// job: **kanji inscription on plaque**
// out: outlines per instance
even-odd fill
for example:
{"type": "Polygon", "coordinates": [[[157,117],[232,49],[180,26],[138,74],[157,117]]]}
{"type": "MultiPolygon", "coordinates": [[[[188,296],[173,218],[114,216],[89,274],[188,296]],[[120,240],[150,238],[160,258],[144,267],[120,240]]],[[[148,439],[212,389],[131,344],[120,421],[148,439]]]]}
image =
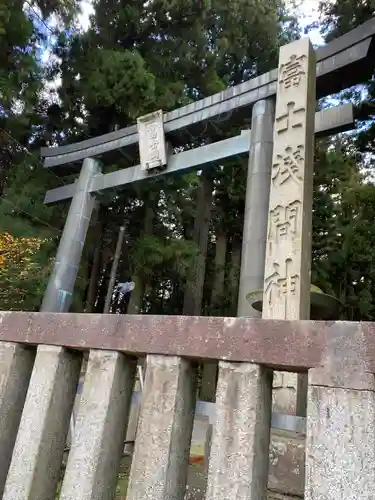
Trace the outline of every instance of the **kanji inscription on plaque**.
{"type": "Polygon", "coordinates": [[[167,164],[167,154],[164,130],[163,115],[162,111],[157,111],[148,115],[138,118],[137,123],[139,138],[139,146],[141,166],[143,170],[151,170],[155,168],[159,168],[167,164]]]}

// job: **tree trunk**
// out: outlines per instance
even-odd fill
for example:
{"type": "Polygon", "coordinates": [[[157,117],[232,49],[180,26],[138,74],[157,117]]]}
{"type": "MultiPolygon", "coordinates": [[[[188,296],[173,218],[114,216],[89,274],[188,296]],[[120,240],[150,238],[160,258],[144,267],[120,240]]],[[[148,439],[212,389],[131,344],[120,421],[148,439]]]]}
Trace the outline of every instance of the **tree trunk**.
{"type": "Polygon", "coordinates": [[[117,242],[114,256],[111,268],[110,277],[107,290],[105,305],[103,309],[103,313],[108,314],[106,313],[112,312],[111,307],[114,293],[114,289],[115,285],[119,262],[121,257],[124,238],[125,232],[125,227],[126,226],[122,225],[119,230],[117,242]]]}
{"type": "Polygon", "coordinates": [[[197,197],[197,202],[196,215],[194,223],[194,228],[193,241],[197,244],[199,251],[197,256],[194,260],[190,276],[187,282],[183,306],[183,315],[193,315],[198,316],[201,312],[203,293],[208,242],[209,226],[211,217],[213,190],[213,180],[202,173],[201,185],[198,190],[197,197]]]}
{"type": "Polygon", "coordinates": [[[96,223],[93,228],[95,232],[95,236],[94,245],[95,245],[90,276],[89,286],[88,287],[85,308],[85,313],[91,313],[93,312],[97,296],[99,275],[100,271],[101,255],[101,243],[104,229],[105,211],[102,207],[97,207],[98,218],[96,223]]]}
{"type": "MultiPolygon", "coordinates": [[[[134,290],[131,293],[127,309],[127,314],[140,314],[142,310],[143,300],[145,287],[145,283],[143,278],[140,273],[141,270],[135,270],[135,274],[133,275],[132,280],[135,284],[134,290]]],[[[153,232],[154,208],[159,198],[152,193],[152,195],[145,203],[145,211],[144,224],[140,236],[140,238],[147,236],[151,236],[153,232]]]]}
{"type": "Polygon", "coordinates": [[[224,295],[225,271],[225,267],[227,244],[227,236],[226,232],[220,232],[217,236],[216,242],[215,265],[215,272],[214,281],[211,298],[211,305],[213,309],[218,309],[222,310],[223,305],[222,303],[224,295]]]}
{"type": "Polygon", "coordinates": [[[239,280],[241,264],[241,242],[237,240],[232,241],[231,264],[231,268],[229,274],[229,284],[231,303],[229,314],[233,317],[237,317],[237,308],[239,288],[239,280]]]}
{"type": "MultiPolygon", "coordinates": [[[[194,224],[193,240],[198,245],[198,254],[194,260],[190,276],[187,282],[184,298],[183,309],[183,314],[188,315],[199,316],[201,312],[206,263],[208,241],[209,227],[211,216],[213,196],[213,179],[202,173],[201,185],[198,189],[196,207],[196,214],[194,224]]],[[[199,385],[200,399],[211,402],[215,402],[217,371],[217,362],[209,362],[204,364],[201,370],[201,382],[199,385]]]]}
{"type": "Polygon", "coordinates": [[[91,271],[89,284],[86,301],[85,310],[86,313],[92,313],[94,308],[95,303],[97,294],[99,274],[100,269],[101,255],[101,250],[100,246],[97,246],[94,251],[91,271]]]}

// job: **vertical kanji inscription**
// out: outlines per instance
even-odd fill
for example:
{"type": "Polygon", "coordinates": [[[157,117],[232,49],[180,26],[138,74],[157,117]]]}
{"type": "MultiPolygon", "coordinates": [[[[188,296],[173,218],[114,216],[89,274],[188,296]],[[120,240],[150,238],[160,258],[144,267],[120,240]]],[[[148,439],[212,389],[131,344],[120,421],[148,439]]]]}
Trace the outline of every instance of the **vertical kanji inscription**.
{"type": "Polygon", "coordinates": [[[279,72],[275,118],[273,159],[270,192],[269,213],[263,305],[263,319],[308,319],[310,308],[310,293],[311,225],[314,135],[316,62],[314,51],[308,39],[302,39],[282,47],[280,51],[279,72]]]}

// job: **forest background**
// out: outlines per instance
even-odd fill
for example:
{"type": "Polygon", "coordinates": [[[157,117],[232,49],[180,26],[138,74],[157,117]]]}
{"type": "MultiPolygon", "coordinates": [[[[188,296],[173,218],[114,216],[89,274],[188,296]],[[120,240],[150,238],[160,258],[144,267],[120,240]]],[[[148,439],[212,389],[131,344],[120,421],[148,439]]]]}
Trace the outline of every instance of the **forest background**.
{"type": "MultiPolygon", "coordinates": [[[[296,5],[279,0],[95,0],[89,4],[92,13],[86,29],[82,29],[81,3],[77,0],[0,0],[0,310],[38,310],[53,264],[68,208],[64,203],[51,207],[43,205],[44,191],[73,181],[60,170],[53,173],[44,169],[38,152],[42,146],[64,144],[82,140],[135,123],[137,117],[157,109],[168,111],[247,80],[276,66],[280,46],[301,36],[303,29],[296,5]]],[[[247,159],[233,159],[224,169],[219,164],[204,171],[173,178],[169,177],[111,192],[101,197],[89,232],[77,281],[72,311],[99,312],[103,309],[119,227],[125,225],[125,238],[117,276],[119,282],[134,281],[135,287],[131,294],[114,296],[112,313],[236,315],[241,252],[247,159]]],[[[341,320],[373,320],[375,315],[375,197],[374,169],[375,139],[375,115],[359,123],[354,132],[316,142],[313,215],[313,284],[334,295],[342,302],[341,320]]],[[[324,43],[350,30],[370,18],[375,11],[375,0],[337,0],[321,3],[313,32],[324,43]]],[[[332,98],[338,101],[352,101],[357,107],[375,103],[375,84],[371,81],[332,98]]],[[[192,137],[186,147],[203,142],[203,137],[192,137]]]]}

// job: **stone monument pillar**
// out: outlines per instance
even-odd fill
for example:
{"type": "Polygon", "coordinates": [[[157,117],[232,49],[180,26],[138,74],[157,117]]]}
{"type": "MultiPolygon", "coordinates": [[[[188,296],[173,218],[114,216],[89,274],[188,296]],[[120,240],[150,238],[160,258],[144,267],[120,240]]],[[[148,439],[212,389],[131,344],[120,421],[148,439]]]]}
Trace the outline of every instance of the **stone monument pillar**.
{"type": "MultiPolygon", "coordinates": [[[[274,143],[269,206],[262,318],[267,319],[303,320],[309,318],[310,308],[311,253],[314,135],[314,128],[316,93],[316,65],[315,54],[309,39],[305,38],[280,48],[279,73],[274,131],[274,143]]],[[[305,414],[307,392],[306,375],[301,375],[298,380],[297,399],[297,414],[305,414]]]]}

